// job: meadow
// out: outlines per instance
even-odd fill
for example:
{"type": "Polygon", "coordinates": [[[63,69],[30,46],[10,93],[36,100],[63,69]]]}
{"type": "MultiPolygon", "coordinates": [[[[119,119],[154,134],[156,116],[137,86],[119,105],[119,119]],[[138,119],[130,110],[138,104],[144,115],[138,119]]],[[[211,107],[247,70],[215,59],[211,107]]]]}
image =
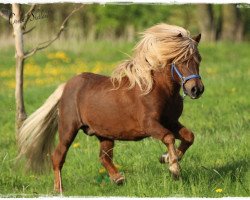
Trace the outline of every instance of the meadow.
{"type": "MultiPolygon", "coordinates": [[[[202,60],[200,71],[205,87],[205,91],[201,99],[193,100],[186,97],[184,103],[184,111],[180,121],[193,131],[196,137],[193,146],[189,149],[181,162],[182,178],[178,181],[173,181],[166,166],[159,163],[159,156],[167,150],[162,143],[151,138],[136,142],[116,142],[114,153],[114,161],[118,167],[125,175],[126,181],[123,186],[117,186],[110,182],[106,172],[99,162],[99,144],[97,138],[87,136],[80,131],[68,153],[63,170],[64,196],[117,196],[140,197],[213,197],[236,196],[250,196],[250,153],[249,149],[250,143],[250,70],[249,43],[236,44],[228,43],[214,43],[212,44],[201,44],[200,49],[202,60]]],[[[38,53],[26,62],[24,75],[25,79],[24,88],[27,113],[31,113],[39,107],[55,89],[59,84],[66,81],[75,74],[87,71],[109,75],[117,64],[131,53],[134,43],[101,41],[79,44],[79,48],[72,50],[66,48],[52,47],[38,53]]],[[[52,170],[46,174],[40,175],[25,171],[22,163],[16,163],[17,147],[15,137],[15,101],[14,97],[15,77],[15,69],[14,48],[10,47],[0,51],[0,58],[0,158],[0,196],[25,197],[32,197],[48,195],[56,195],[53,191],[53,177],[52,170]]]]}

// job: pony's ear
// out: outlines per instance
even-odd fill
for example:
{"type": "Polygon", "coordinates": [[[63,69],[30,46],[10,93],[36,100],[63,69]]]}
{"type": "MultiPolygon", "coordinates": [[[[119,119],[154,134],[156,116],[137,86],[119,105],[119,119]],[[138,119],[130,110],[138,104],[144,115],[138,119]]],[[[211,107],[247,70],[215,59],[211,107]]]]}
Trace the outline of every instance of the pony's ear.
{"type": "Polygon", "coordinates": [[[180,33],[176,36],[179,37],[183,37],[181,33],[180,33]]]}
{"type": "Polygon", "coordinates": [[[200,42],[201,37],[201,33],[199,34],[198,35],[193,37],[192,39],[198,43],[200,42]]]}

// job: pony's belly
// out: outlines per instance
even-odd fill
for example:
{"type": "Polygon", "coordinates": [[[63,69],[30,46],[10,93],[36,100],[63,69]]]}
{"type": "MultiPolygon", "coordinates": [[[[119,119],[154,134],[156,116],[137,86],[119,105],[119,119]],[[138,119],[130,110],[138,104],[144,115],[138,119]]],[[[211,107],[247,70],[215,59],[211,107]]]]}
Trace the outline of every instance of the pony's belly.
{"type": "Polygon", "coordinates": [[[82,114],[83,123],[89,127],[89,134],[117,140],[139,140],[148,137],[143,131],[136,117],[136,113],[132,112],[125,107],[121,108],[121,107],[115,105],[109,104],[109,106],[102,106],[101,102],[99,105],[95,104],[86,108],[82,114]]]}
{"type": "Polygon", "coordinates": [[[131,141],[138,141],[150,136],[143,132],[133,131],[129,131],[131,132],[122,132],[114,135],[106,134],[108,135],[104,135],[108,138],[116,140],[131,141]]]}
{"type": "Polygon", "coordinates": [[[99,136],[113,140],[130,141],[138,141],[143,139],[147,137],[148,137],[150,136],[145,134],[145,133],[130,131],[132,132],[123,132],[116,134],[109,134],[97,133],[94,135],[99,136]]]}
{"type": "MultiPolygon", "coordinates": [[[[146,134],[146,133],[139,130],[133,130],[119,129],[119,127],[113,127],[111,128],[107,127],[107,128],[95,126],[91,126],[90,131],[91,129],[91,135],[99,136],[110,139],[115,140],[135,141],[145,138],[150,136],[146,134]]],[[[88,135],[90,135],[89,133],[88,135]]]]}

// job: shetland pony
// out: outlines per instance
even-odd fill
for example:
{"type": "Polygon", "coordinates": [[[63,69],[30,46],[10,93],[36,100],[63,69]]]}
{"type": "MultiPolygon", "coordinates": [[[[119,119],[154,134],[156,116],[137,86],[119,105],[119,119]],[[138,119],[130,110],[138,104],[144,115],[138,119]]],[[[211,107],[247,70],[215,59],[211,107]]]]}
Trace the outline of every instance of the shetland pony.
{"type": "Polygon", "coordinates": [[[199,98],[204,91],[204,87],[199,74],[199,65],[202,60],[197,48],[201,35],[191,38],[188,31],[181,27],[164,24],[158,24],[143,32],[141,41],[136,45],[133,55],[130,59],[123,62],[116,68],[110,77],[91,73],[84,73],[77,75],[64,84],[60,85],[41,107],[27,118],[20,129],[18,137],[19,149],[19,157],[25,156],[27,160],[27,166],[36,171],[41,171],[46,168],[46,164],[52,161],[54,173],[54,190],[62,193],[62,184],[61,171],[69,148],[81,128],[87,135],[96,136],[100,142],[100,161],[109,174],[111,180],[120,185],[125,179],[118,171],[112,161],[114,144],[114,140],[135,141],[150,137],[160,140],[166,145],[168,152],[162,155],[161,162],[169,164],[169,169],[174,178],[178,178],[180,173],[179,161],[194,141],[194,133],[182,125],[178,120],[182,113],[183,107],[183,98],[179,93],[182,86],[183,92],[193,99],[199,98]],[[53,152],[53,143],[57,129],[59,133],[59,143],[53,152]],[[175,139],[181,140],[180,147],[174,148],[175,139]]]}

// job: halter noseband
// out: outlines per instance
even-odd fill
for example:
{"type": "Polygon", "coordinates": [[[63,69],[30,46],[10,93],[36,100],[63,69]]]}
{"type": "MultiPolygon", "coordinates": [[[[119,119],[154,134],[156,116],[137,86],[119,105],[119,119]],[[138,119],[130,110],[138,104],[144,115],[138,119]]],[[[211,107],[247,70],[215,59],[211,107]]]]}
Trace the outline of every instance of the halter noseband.
{"type": "Polygon", "coordinates": [[[181,85],[184,93],[184,97],[186,95],[186,91],[184,87],[184,85],[188,80],[197,78],[200,79],[201,79],[201,76],[197,74],[193,74],[186,77],[184,77],[176,67],[174,63],[172,63],[171,66],[171,71],[172,79],[175,80],[174,77],[174,72],[176,72],[176,73],[181,80],[181,85]]]}

